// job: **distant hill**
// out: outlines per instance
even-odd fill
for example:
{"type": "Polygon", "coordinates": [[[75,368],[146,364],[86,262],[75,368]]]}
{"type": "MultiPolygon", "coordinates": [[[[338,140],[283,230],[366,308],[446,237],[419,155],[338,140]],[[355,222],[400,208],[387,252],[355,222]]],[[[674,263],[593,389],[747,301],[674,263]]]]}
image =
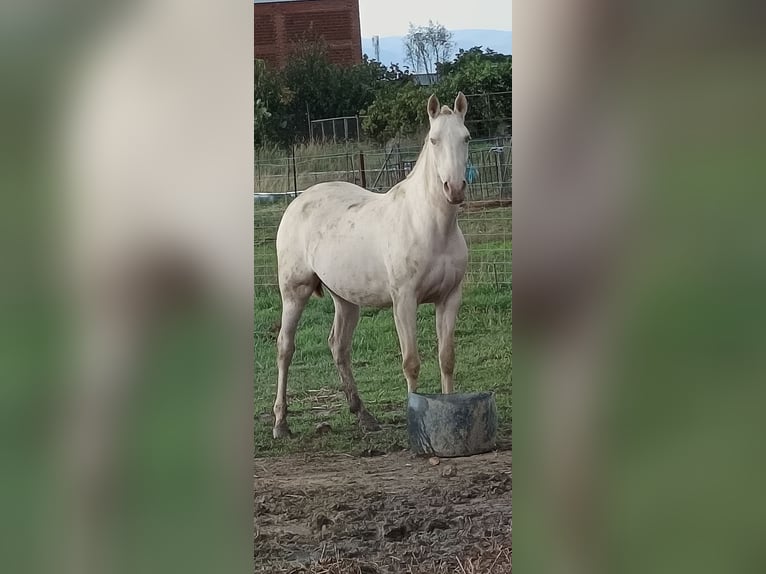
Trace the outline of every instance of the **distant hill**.
{"type": "MultiPolygon", "coordinates": [[[[512,32],[495,30],[453,30],[453,40],[456,46],[455,53],[462,49],[466,50],[476,46],[480,46],[491,49],[499,53],[512,54],[512,32]]],[[[404,36],[380,36],[380,62],[386,66],[396,63],[403,68],[405,64],[404,36]]],[[[369,58],[374,59],[374,53],[372,38],[362,38],[362,50],[369,58]]]]}

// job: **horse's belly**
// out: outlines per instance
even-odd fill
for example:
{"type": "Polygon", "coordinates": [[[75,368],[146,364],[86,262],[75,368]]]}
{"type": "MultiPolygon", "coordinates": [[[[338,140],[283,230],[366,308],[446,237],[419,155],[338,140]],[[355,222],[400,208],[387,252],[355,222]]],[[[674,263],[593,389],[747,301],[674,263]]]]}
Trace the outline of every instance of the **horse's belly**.
{"type": "Polygon", "coordinates": [[[367,249],[365,243],[359,241],[337,246],[333,249],[320,245],[311,255],[311,263],[315,273],[329,290],[346,300],[361,306],[385,307],[391,305],[391,300],[385,267],[382,260],[371,247],[367,249]]]}
{"type": "Polygon", "coordinates": [[[336,286],[327,286],[331,291],[346,300],[359,306],[374,307],[379,308],[392,306],[392,300],[389,292],[377,290],[370,291],[356,288],[352,285],[341,284],[336,286]]]}

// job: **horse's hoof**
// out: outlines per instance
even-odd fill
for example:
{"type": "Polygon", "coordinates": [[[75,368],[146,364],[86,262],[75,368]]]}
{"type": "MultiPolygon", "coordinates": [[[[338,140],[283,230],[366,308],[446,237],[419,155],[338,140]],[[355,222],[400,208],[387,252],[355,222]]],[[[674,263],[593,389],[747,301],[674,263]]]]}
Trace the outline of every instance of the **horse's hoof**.
{"type": "Polygon", "coordinates": [[[273,439],[279,439],[288,438],[292,436],[292,434],[286,422],[284,422],[277,425],[273,428],[273,439]]]}
{"type": "Polygon", "coordinates": [[[366,411],[362,411],[358,416],[359,424],[363,431],[369,432],[373,432],[380,431],[381,427],[375,417],[366,411]]]}

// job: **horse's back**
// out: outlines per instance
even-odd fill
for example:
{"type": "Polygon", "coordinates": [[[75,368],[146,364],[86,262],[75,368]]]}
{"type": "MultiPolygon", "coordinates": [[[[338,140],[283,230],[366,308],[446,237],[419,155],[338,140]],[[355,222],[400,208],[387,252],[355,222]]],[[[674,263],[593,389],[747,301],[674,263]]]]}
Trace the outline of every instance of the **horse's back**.
{"type": "Polygon", "coordinates": [[[354,205],[364,204],[379,199],[382,195],[370,191],[352,183],[339,181],[340,182],[329,182],[316,184],[302,193],[298,199],[303,201],[327,206],[328,208],[337,207],[348,207],[354,205]]]}
{"type": "Polygon", "coordinates": [[[314,229],[321,228],[338,221],[362,221],[368,218],[372,219],[376,216],[369,213],[371,207],[375,208],[382,195],[367,190],[354,184],[346,182],[328,182],[314,185],[306,190],[289,205],[283,216],[280,227],[291,228],[314,229]]]}

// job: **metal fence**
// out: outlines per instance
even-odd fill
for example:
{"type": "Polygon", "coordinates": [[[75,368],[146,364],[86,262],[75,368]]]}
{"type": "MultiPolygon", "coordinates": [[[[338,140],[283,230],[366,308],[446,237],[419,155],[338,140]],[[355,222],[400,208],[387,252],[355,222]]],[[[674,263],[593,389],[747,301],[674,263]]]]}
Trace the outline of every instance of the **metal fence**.
{"type": "MultiPolygon", "coordinates": [[[[329,181],[348,181],[377,192],[384,192],[406,177],[416,161],[421,149],[418,145],[394,144],[385,149],[355,146],[347,147],[309,145],[287,151],[262,151],[256,157],[254,237],[255,245],[255,288],[273,288],[277,286],[275,241],[278,225],[285,208],[303,190],[317,183],[329,181]]],[[[469,247],[469,263],[466,284],[510,288],[512,280],[511,264],[512,224],[512,158],[510,137],[497,138],[472,140],[466,172],[468,184],[467,201],[461,209],[459,222],[469,247]]]]}
{"type": "Polygon", "coordinates": [[[311,141],[319,141],[324,142],[331,141],[335,142],[342,141],[361,141],[364,136],[361,127],[364,117],[356,115],[312,120],[309,123],[309,136],[311,141]]]}

